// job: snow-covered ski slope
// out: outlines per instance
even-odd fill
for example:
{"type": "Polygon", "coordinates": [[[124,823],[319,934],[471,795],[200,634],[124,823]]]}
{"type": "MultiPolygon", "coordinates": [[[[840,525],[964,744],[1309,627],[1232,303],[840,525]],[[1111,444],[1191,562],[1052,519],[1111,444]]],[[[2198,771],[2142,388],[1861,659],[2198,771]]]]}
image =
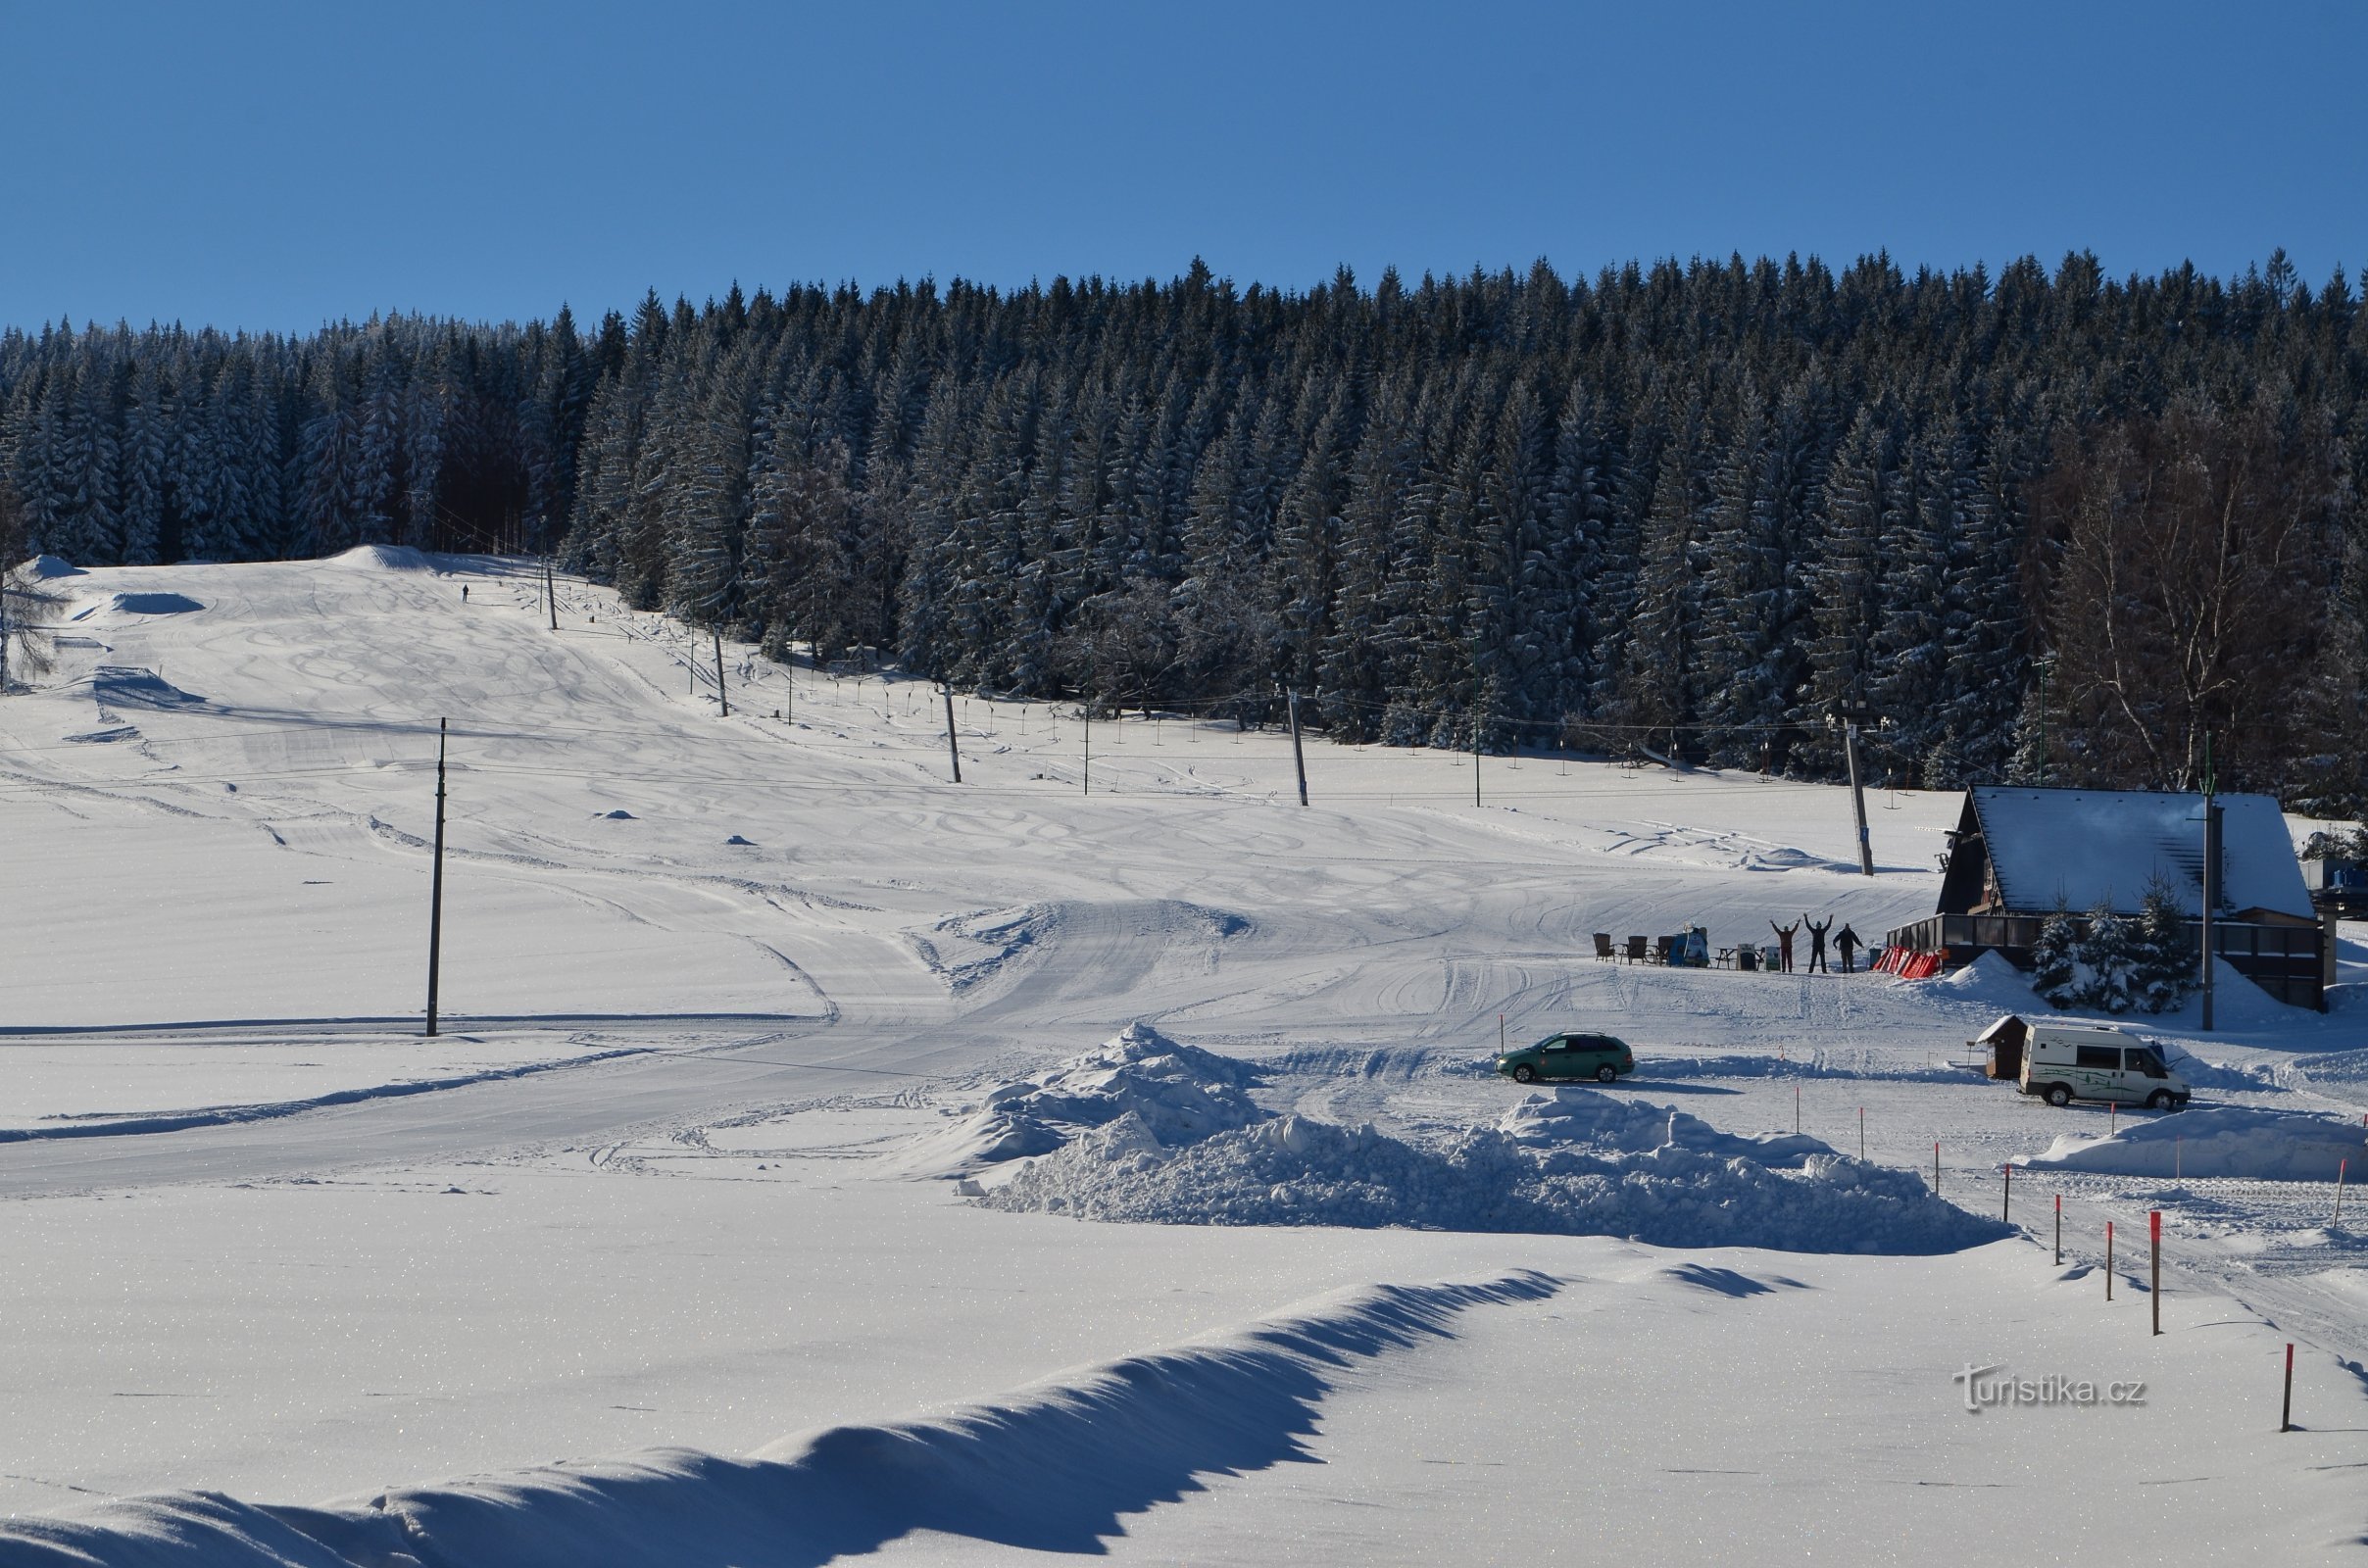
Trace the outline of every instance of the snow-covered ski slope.
{"type": "MultiPolygon", "coordinates": [[[[1072,708],[954,699],[964,783],[949,783],[942,699],[921,684],[782,668],[724,646],[730,716],[716,711],[712,643],[565,580],[553,632],[529,566],[373,549],[312,564],[97,570],[53,580],[73,601],[57,672],[0,704],[0,1248],[1,1562],[821,1562],[846,1553],[1000,1560],[1103,1548],[1148,1561],[1667,1558],[2016,1561],[2101,1552],[2328,1554],[2361,1539],[2368,1304],[2355,1227],[2327,1225],[2326,1183],[2030,1172],[2011,1218],[2046,1235],[2047,1197],[2067,1194],[2067,1265],[2023,1240],[1890,1256],[1735,1246],[1736,1193],[1698,1152],[1654,1179],[1727,1214],[1723,1230],[1657,1207],[1654,1240],[1396,1227],[1386,1180],[1330,1208],[1284,1198],[1230,1211],[1365,1216],[1322,1225],[1093,1223],[962,1201],[944,1177],[979,1169],[981,1103],[1136,1023],[1259,1068],[1245,1091],[1295,1146],[1423,1151],[1495,1125],[1519,1093],[1474,1066],[1499,1041],[1579,1024],[1628,1038],[1641,1067],[1615,1094],[1739,1135],[1807,1134],[1899,1172],[1943,1163],[1943,1197],[1995,1216],[2000,1165],[2109,1119],[2027,1102],[1957,1065],[2015,983],[1673,971],[1596,962],[1591,940],[1703,925],[1722,948],[1807,913],[1873,935],[1930,908],[1956,796],[1870,793],[1877,877],[1858,876],[1847,793],[1746,776],[1503,758],[1469,757],[1307,743],[1309,808],[1298,806],[1288,736],[1154,717],[1083,725],[1072,708]],[[2153,1383],[2145,1407],[1962,1409],[1965,1365],[2153,1383]],[[2166,1210],[2175,1242],[2160,1341],[2134,1284],[2101,1299],[2102,1220],[2142,1233],[2146,1208],[2166,1210]],[[420,1038],[438,719],[450,723],[441,1037],[420,1038]],[[2275,1435],[2276,1356],[2298,1337],[2297,1434],[2275,1435]],[[1261,1367],[1281,1392],[1270,1407],[1225,1392],[1261,1367]]],[[[2306,1015],[2228,997],[2219,1036],[2173,1021],[2211,1102],[2356,1117],[2368,1092],[2357,1014],[2306,1015]]]]}

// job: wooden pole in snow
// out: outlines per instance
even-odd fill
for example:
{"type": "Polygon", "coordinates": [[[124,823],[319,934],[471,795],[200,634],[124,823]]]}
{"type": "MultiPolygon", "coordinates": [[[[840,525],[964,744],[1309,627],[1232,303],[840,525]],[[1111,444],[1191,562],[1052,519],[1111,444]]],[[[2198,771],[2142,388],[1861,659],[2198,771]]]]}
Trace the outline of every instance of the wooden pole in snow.
{"type": "Polygon", "coordinates": [[[439,985],[442,861],[444,848],[446,816],[446,742],[447,720],[440,717],[431,885],[430,946],[428,957],[425,1035],[433,1038],[438,1032],[438,991],[439,985]]]}
{"type": "Polygon", "coordinates": [[[2292,1430],[2291,1414],[2294,1360],[2294,1346],[2290,1341],[2285,1348],[2284,1392],[2280,1432],[2284,1433],[2292,1430]]]}
{"type": "Polygon", "coordinates": [[[1299,799],[1304,808],[1309,805],[1301,730],[1295,689],[1287,692],[1288,709],[1299,799]]]}
{"type": "Polygon", "coordinates": [[[962,783],[958,741],[950,684],[942,688],[944,701],[953,782],[962,783]]]}
{"type": "Polygon", "coordinates": [[[724,663],[720,643],[719,628],[711,628],[714,639],[714,656],[721,717],[729,717],[728,696],[725,687],[724,663]]]}
{"type": "Polygon", "coordinates": [[[2149,1211],[2149,1233],[2150,1293],[2152,1315],[2152,1336],[2160,1336],[2160,1310],[2161,1289],[2160,1282],[2161,1217],[2160,1210],[2149,1211]]]}

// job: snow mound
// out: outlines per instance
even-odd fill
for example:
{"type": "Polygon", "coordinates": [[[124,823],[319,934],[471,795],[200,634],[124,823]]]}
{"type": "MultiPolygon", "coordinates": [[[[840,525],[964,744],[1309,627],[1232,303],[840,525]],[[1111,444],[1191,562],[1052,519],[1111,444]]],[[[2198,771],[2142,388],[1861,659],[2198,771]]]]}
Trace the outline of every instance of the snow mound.
{"type": "Polygon", "coordinates": [[[742,1459],[672,1447],[603,1460],[570,1461],[313,1507],[257,1506],[214,1493],[188,1492],[104,1502],[76,1517],[0,1520],[0,1560],[13,1564],[182,1564],[192,1568],[353,1568],[429,1563],[441,1568],[573,1568],[594,1563],[813,1564],[865,1554],[920,1529],[1051,1554],[1104,1555],[1127,1517],[1199,1489],[1199,1478],[1307,1460],[1321,1403],[1345,1371],[1454,1338],[1456,1318],[1474,1308],[1544,1300],[1560,1288],[1553,1277],[1525,1271],[1474,1283],[1386,1286],[1320,1298],[1297,1314],[1085,1370],[940,1416],[878,1426],[841,1426],[781,1441],[742,1459]]]}
{"type": "Polygon", "coordinates": [[[1763,1165],[1798,1168],[1814,1155],[1835,1152],[1819,1139],[1801,1135],[1745,1136],[1722,1133],[1699,1117],[1640,1101],[1573,1088],[1557,1095],[1530,1094],[1514,1104],[1499,1121],[1499,1129],[1513,1143],[1541,1152],[1574,1144],[1642,1154],[1672,1146],[1720,1157],[1745,1159],[1763,1165]]]}
{"type": "Polygon", "coordinates": [[[33,578],[46,580],[86,574],[84,570],[66,560],[54,555],[45,553],[36,556],[25,564],[24,570],[33,578]]]}
{"type": "Polygon", "coordinates": [[[435,564],[421,551],[414,547],[373,544],[354,547],[330,559],[332,564],[355,568],[403,571],[431,571],[437,569],[435,564]]]}
{"type": "Polygon", "coordinates": [[[206,699],[173,686],[149,668],[133,666],[99,665],[92,675],[94,697],[103,708],[161,710],[194,709],[206,706],[206,699]]]}
{"type": "Polygon", "coordinates": [[[957,995],[1002,973],[1012,960],[1031,948],[1055,924],[1055,910],[1048,906],[1027,905],[945,917],[923,932],[906,933],[922,961],[957,995]]]}
{"type": "Polygon", "coordinates": [[[120,592],[77,612],[73,618],[77,621],[95,613],[106,612],[142,615],[175,614],[202,611],[206,608],[203,603],[182,594],[172,592],[120,592]]]}
{"type": "Polygon", "coordinates": [[[972,1112],[894,1164],[902,1173],[936,1176],[965,1174],[995,1164],[1059,1149],[1085,1131],[1124,1121],[1154,1148],[1184,1145],[1269,1117],[1248,1095],[1263,1076],[1250,1064],[1173,1041],[1149,1024],[1133,1023],[1097,1049],[1070,1058],[1040,1076],[998,1088],[972,1112]]]}
{"type": "Polygon", "coordinates": [[[1925,981],[1902,982],[1925,987],[1968,1001],[1994,1002],[2008,1011],[2029,1011],[2035,996],[2026,975],[1996,951],[1984,951],[1970,962],[1949,973],[1925,981]]]}
{"type": "Polygon", "coordinates": [[[1350,1127],[1294,1115],[1261,1119],[1180,1144],[1159,1138],[1132,1109],[1037,1156],[979,1201],[989,1207],[1107,1220],[1179,1224],[1296,1225],[1614,1235],[1664,1247],[1749,1246],[1792,1250],[1912,1253],[1950,1250],[1996,1239],[2006,1229],[1933,1198],[1919,1177],[1844,1157],[1813,1138],[1731,1138],[1674,1110],[1574,1089],[1517,1103],[1497,1127],[1471,1129],[1420,1146],[1365,1126],[1350,1127]]]}
{"type": "Polygon", "coordinates": [[[2101,1138],[2067,1135],[2056,1138],[2046,1153],[2017,1162],[2036,1170],[2067,1170],[2148,1177],[2228,1178],[2332,1182],[2345,1158],[2354,1173],[2368,1172],[2368,1129],[2312,1113],[2233,1106],[2214,1106],[2124,1124],[2113,1136],[2101,1138]]]}
{"type": "Polygon", "coordinates": [[[607,820],[633,820],[637,819],[633,813],[623,808],[615,808],[604,812],[594,813],[597,818],[607,820]]]}

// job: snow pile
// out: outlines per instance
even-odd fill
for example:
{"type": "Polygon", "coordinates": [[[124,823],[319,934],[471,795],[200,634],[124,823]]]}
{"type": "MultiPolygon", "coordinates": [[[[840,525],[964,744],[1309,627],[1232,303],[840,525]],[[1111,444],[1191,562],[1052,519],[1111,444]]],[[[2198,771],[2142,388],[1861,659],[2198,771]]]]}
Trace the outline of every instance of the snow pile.
{"type": "Polygon", "coordinates": [[[1724,1133],[1695,1115],[1630,1099],[1586,1090],[1573,1090],[1560,1095],[1530,1094],[1517,1102],[1502,1117],[1498,1128],[1514,1143],[1541,1152],[1567,1146],[1589,1146],[1625,1152],[1648,1153],[1672,1146],[1724,1158],[1739,1158],[1769,1166],[1798,1169],[1815,1155],[1835,1152],[1823,1141],[1802,1135],[1743,1136],[1724,1133]]]}
{"type": "Polygon", "coordinates": [[[1152,1147],[1180,1146],[1268,1118],[1248,1094],[1262,1078],[1250,1064],[1173,1041],[1147,1024],[1134,1023],[1094,1051],[1069,1058],[1036,1078],[1002,1086],[954,1127],[932,1137],[896,1166],[908,1174],[953,1175],[1059,1149],[1082,1132],[1123,1122],[1152,1147]]]}
{"type": "Polygon", "coordinates": [[[107,612],[135,615],[157,615],[186,613],[202,611],[207,607],[202,603],[179,592],[119,592],[77,611],[71,618],[79,622],[93,615],[107,612]]]}
{"type": "Polygon", "coordinates": [[[1996,951],[1984,951],[1970,962],[1946,975],[1923,981],[1901,981],[1902,985],[1929,987],[1937,994],[1968,1002],[1976,1002],[2010,1012],[2029,1013],[2036,997],[2028,976],[1996,951]]]}
{"type": "Polygon", "coordinates": [[[132,709],[154,710],[200,709],[208,705],[206,698],[178,688],[145,666],[102,665],[93,670],[92,683],[94,698],[103,709],[132,709]]]}
{"type": "Polygon", "coordinates": [[[2317,1181],[2335,1181],[2341,1161],[2347,1159],[2355,1177],[2368,1170],[2368,1132],[2356,1125],[2309,1113],[2233,1106],[2217,1106],[2126,1123],[2110,1138],[2060,1136],[2044,1154],[2017,1162],[2031,1169],[2082,1171],[2133,1176],[2317,1181]]]}
{"type": "Polygon", "coordinates": [[[73,576],[86,575],[84,570],[64,559],[52,554],[43,553],[36,556],[25,564],[24,570],[33,579],[48,580],[73,576]]]}
{"type": "Polygon", "coordinates": [[[438,564],[416,547],[379,544],[355,546],[330,559],[332,564],[342,566],[369,569],[407,571],[439,570],[438,564]]]}
{"type": "Polygon", "coordinates": [[[1920,1178],[1842,1156],[1814,1138],[1734,1138],[1681,1112],[1570,1088],[1557,1098],[1530,1097],[1510,1109],[1497,1127],[1468,1129],[1434,1145],[1416,1145],[1367,1126],[1350,1127],[1293,1115],[1255,1121],[1186,1142],[1160,1138],[1131,1110],[1033,1159],[980,1201],[990,1207],[1108,1220],[1181,1224],[1387,1226],[1464,1231],[1616,1235],[1661,1246],[1748,1246],[1785,1250],[1898,1253],[1947,1251],[1997,1238],[2004,1228],[1932,1198],[1920,1178]]]}
{"type": "Polygon", "coordinates": [[[1298,1315],[1098,1367],[931,1419],[831,1429],[782,1441],[742,1459],[675,1447],[606,1460],[572,1461],[310,1508],[258,1506],[207,1492],[107,1501],[77,1518],[0,1521],[0,1560],[12,1564],[172,1563],[196,1568],[336,1568],[423,1563],[445,1568],[569,1568],[598,1563],[726,1563],[784,1568],[863,1555],[920,1529],[1045,1553],[1103,1555],[1128,1516],[1199,1489],[1204,1474],[1241,1474],[1307,1457],[1320,1403],[1347,1370],[1454,1337],[1455,1319],[1476,1306],[1541,1301],[1559,1288],[1552,1277],[1525,1271],[1478,1283],[1382,1287],[1325,1298],[1298,1315]]]}

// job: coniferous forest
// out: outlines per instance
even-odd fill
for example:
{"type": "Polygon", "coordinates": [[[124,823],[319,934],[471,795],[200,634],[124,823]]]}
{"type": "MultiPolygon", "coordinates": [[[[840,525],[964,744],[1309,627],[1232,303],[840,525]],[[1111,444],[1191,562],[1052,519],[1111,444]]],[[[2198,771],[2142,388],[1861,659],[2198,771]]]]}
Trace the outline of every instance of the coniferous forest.
{"type": "Polygon", "coordinates": [[[1935,788],[2007,779],[2192,788],[2209,741],[2221,787],[2273,790],[2294,806],[2356,814],[2367,792],[2368,563],[2354,482],[2368,463],[2368,318],[2342,272],[2314,287],[2278,255],[2236,280],[2180,270],[2115,280],[2080,253],[2058,265],[1905,274],[1887,259],[1632,265],[1581,280],[1534,270],[1281,292],[1191,270],[1170,282],[805,288],[574,319],[491,326],[397,316],[299,336],[61,326],[0,334],[0,502],[31,549],[89,564],[301,558],[372,542],[555,555],[631,601],[761,641],[773,657],[885,662],[969,690],[1270,720],[1294,688],[1305,719],[1343,739],[1455,747],[1564,746],[1833,777],[1843,761],[1829,713],[1866,710],[1875,777],[1935,788]]]}

